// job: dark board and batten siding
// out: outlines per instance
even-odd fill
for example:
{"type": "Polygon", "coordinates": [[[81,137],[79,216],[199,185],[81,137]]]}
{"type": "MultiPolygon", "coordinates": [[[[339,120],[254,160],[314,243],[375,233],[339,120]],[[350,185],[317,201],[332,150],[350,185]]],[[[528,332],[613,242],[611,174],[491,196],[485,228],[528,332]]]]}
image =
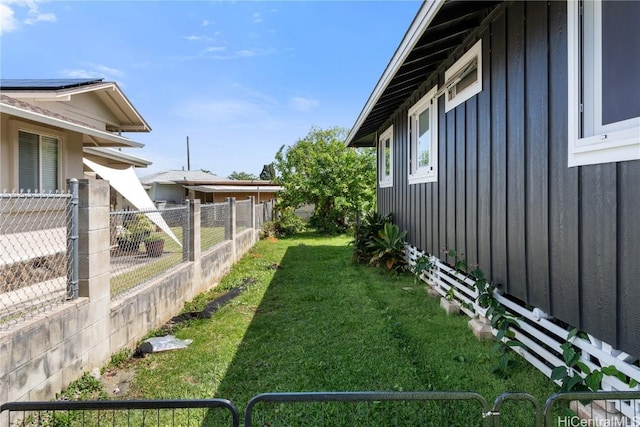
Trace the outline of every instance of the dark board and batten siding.
{"type": "Polygon", "coordinates": [[[640,161],[635,161],[569,168],[567,164],[567,10],[565,2],[514,2],[479,35],[483,41],[483,92],[445,114],[443,98],[439,100],[438,147],[438,182],[408,185],[407,109],[431,88],[423,88],[397,111],[390,122],[394,125],[394,186],[378,190],[379,211],[393,214],[395,221],[409,232],[407,240],[419,248],[450,262],[443,250],[454,249],[464,254],[470,264],[476,264],[507,293],[640,358],[640,241],[640,161]]]}

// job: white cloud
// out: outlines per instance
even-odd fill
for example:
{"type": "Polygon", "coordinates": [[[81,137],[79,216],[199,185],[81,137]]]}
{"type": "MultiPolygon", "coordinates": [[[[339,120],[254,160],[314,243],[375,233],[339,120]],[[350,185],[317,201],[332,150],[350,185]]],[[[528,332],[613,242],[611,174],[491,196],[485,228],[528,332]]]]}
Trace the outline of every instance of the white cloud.
{"type": "Polygon", "coordinates": [[[215,97],[192,97],[180,103],[174,111],[178,116],[195,121],[201,121],[209,126],[213,123],[218,123],[226,127],[240,124],[245,127],[249,119],[254,127],[259,122],[263,122],[271,116],[271,112],[277,110],[277,101],[267,94],[234,81],[225,81],[223,85],[225,94],[218,90],[214,91],[216,93],[215,97]]]}
{"type": "Polygon", "coordinates": [[[212,47],[208,47],[203,51],[208,52],[218,52],[226,50],[226,47],[224,46],[210,46],[212,47]]]}
{"type": "Polygon", "coordinates": [[[202,22],[202,26],[207,27],[209,24],[210,26],[210,21],[206,20],[203,20],[202,22]]]}
{"type": "Polygon", "coordinates": [[[24,22],[28,25],[32,25],[38,22],[56,22],[57,18],[55,14],[51,13],[40,13],[36,12],[32,14],[30,10],[30,15],[31,17],[26,19],[24,22]]]}
{"type": "Polygon", "coordinates": [[[256,48],[252,49],[242,49],[227,55],[212,55],[210,58],[220,60],[227,60],[241,58],[250,58],[254,57],[267,56],[277,52],[273,49],[269,49],[256,48]]]}
{"type": "Polygon", "coordinates": [[[249,49],[241,50],[236,52],[236,57],[247,57],[266,56],[274,53],[274,49],[266,49],[257,48],[253,49],[249,49]]]}
{"type": "Polygon", "coordinates": [[[20,22],[29,25],[33,25],[39,22],[56,22],[57,18],[55,14],[51,13],[44,13],[40,12],[39,7],[41,0],[2,0],[0,3],[0,34],[8,33],[17,30],[20,22]],[[27,8],[26,18],[22,9],[27,8]]]}
{"type": "Polygon", "coordinates": [[[118,69],[98,64],[87,64],[87,68],[66,69],[61,72],[62,75],[67,78],[104,78],[105,80],[114,81],[124,76],[124,72],[118,69]]]}
{"type": "Polygon", "coordinates": [[[175,112],[180,117],[192,120],[219,123],[230,123],[242,119],[249,119],[265,113],[266,109],[264,105],[250,100],[236,99],[222,99],[218,100],[194,100],[188,101],[177,108],[175,112]]]}
{"type": "Polygon", "coordinates": [[[118,77],[122,77],[126,74],[124,72],[118,69],[117,69],[103,65],[93,65],[93,66],[96,70],[97,71],[102,73],[106,75],[110,75],[118,77]]]}
{"type": "Polygon", "coordinates": [[[252,17],[252,21],[254,24],[263,22],[262,21],[262,17],[260,13],[259,12],[255,12],[252,17]]]}
{"type": "Polygon", "coordinates": [[[7,5],[3,3],[0,3],[0,35],[14,31],[18,26],[17,20],[14,15],[14,11],[7,5]]]}
{"type": "Polygon", "coordinates": [[[64,77],[69,78],[95,78],[104,77],[96,72],[83,69],[64,69],[61,73],[64,77]]]}
{"type": "Polygon", "coordinates": [[[185,39],[189,41],[202,41],[209,42],[214,41],[214,38],[207,36],[200,36],[194,35],[190,35],[188,36],[184,36],[185,39]]]}
{"type": "Polygon", "coordinates": [[[309,111],[313,109],[319,105],[318,101],[313,99],[301,97],[292,97],[289,101],[289,106],[295,110],[304,112],[309,111]]]}

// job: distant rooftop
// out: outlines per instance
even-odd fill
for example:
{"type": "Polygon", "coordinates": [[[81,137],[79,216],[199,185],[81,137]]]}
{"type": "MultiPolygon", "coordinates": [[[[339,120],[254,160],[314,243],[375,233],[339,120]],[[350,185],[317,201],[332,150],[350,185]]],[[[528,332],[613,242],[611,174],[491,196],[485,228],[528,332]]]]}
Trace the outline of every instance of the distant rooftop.
{"type": "Polygon", "coordinates": [[[143,177],[140,179],[143,184],[150,184],[154,182],[166,184],[167,183],[190,182],[206,183],[223,181],[227,181],[228,179],[209,173],[198,170],[168,170],[143,177]]]}
{"type": "Polygon", "coordinates": [[[0,79],[0,90],[9,90],[13,89],[18,90],[58,90],[83,86],[103,82],[102,78],[97,79],[92,79],[0,79]]]}

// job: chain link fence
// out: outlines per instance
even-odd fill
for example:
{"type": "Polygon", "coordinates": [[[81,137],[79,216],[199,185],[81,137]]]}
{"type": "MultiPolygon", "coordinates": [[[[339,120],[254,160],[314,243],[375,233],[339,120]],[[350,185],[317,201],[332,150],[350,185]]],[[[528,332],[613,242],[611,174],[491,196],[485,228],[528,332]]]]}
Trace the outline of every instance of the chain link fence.
{"type": "Polygon", "coordinates": [[[67,234],[71,219],[71,194],[51,193],[1,193],[0,198],[0,330],[63,302],[68,299],[67,279],[69,271],[69,242],[67,234]]]}
{"type": "Polygon", "coordinates": [[[139,211],[122,211],[110,213],[110,229],[111,259],[110,263],[111,281],[111,296],[116,297],[164,273],[188,259],[188,243],[184,238],[188,236],[189,218],[188,206],[183,206],[161,210],[139,211]],[[175,239],[160,227],[161,219],[166,224],[175,237],[175,239]]]}
{"type": "Polygon", "coordinates": [[[239,233],[251,227],[252,225],[253,214],[252,209],[252,204],[250,199],[236,202],[236,232],[239,233]]]}
{"type": "MultiPolygon", "coordinates": [[[[0,331],[77,296],[77,264],[74,271],[72,248],[77,247],[77,220],[77,198],[70,193],[0,193],[0,331]]],[[[163,274],[188,259],[189,206],[184,206],[150,211],[122,211],[110,213],[110,250],[111,296],[116,297],[163,274]],[[159,226],[163,221],[173,238],[159,226]]],[[[231,238],[231,210],[229,202],[201,206],[201,251],[231,238]]],[[[251,200],[236,201],[236,233],[251,228],[253,220],[258,228],[272,217],[273,201],[259,204],[252,210],[251,200]]]]}
{"type": "Polygon", "coordinates": [[[265,222],[273,221],[274,217],[274,202],[275,201],[271,200],[267,202],[265,202],[264,219],[264,223],[265,222]]]}
{"type": "Polygon", "coordinates": [[[261,229],[264,221],[264,214],[265,206],[264,202],[259,204],[255,205],[254,210],[255,221],[255,225],[256,229],[261,229]]]}
{"type": "Polygon", "coordinates": [[[222,242],[230,236],[230,208],[229,203],[217,203],[215,204],[207,204],[201,205],[201,250],[205,251],[222,242]]]}

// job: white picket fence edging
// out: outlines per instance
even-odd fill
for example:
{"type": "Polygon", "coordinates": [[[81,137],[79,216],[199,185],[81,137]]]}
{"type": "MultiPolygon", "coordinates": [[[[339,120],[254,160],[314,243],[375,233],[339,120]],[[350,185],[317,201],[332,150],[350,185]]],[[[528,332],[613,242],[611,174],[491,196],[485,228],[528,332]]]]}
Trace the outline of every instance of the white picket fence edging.
{"type": "MultiPolygon", "coordinates": [[[[509,328],[515,333],[515,339],[521,342],[525,347],[511,347],[515,351],[549,378],[554,367],[565,365],[561,346],[567,341],[569,331],[553,322],[553,318],[538,308],[528,309],[523,305],[510,299],[496,290],[493,295],[499,303],[505,307],[507,313],[517,318],[519,326],[509,328]]],[[[453,298],[461,305],[460,310],[470,317],[485,316],[486,310],[479,306],[476,301],[478,293],[473,279],[447,265],[435,256],[426,254],[413,246],[405,244],[405,257],[408,264],[413,265],[421,256],[428,256],[433,266],[432,270],[422,273],[420,279],[445,298],[453,294],[453,298]]],[[[637,359],[592,336],[587,340],[576,336],[572,338],[571,343],[580,354],[580,361],[593,370],[608,366],[613,366],[628,378],[640,382],[640,367],[636,366],[637,359]]],[[[631,391],[640,390],[640,384],[632,388],[627,384],[612,376],[604,375],[601,385],[603,391],[631,391]]],[[[634,406],[628,401],[615,401],[616,409],[628,417],[636,417],[640,410],[640,402],[636,401],[634,406]]],[[[494,337],[498,331],[493,330],[494,337]]],[[[554,381],[559,385],[559,381],[554,381]]]]}

